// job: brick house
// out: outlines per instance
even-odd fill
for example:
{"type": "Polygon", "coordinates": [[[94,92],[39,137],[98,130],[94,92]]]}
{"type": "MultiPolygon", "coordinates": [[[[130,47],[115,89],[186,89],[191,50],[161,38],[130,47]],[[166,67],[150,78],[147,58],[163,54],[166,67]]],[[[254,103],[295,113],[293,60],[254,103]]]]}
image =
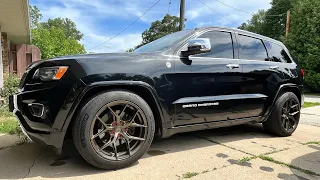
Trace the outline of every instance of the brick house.
{"type": "Polygon", "coordinates": [[[30,45],[31,41],[30,21],[29,16],[29,0],[0,0],[0,40],[1,38],[0,45],[0,68],[0,77],[0,89],[3,85],[3,73],[14,73],[21,77],[29,64],[40,59],[40,50],[36,46],[30,45]]]}

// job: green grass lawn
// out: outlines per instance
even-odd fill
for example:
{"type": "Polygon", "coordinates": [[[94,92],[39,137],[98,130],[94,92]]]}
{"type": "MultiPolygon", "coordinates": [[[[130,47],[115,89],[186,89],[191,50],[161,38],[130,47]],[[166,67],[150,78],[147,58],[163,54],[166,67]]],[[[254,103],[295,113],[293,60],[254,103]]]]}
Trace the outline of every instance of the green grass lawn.
{"type": "Polygon", "coordinates": [[[6,107],[1,107],[0,110],[0,133],[17,134],[19,130],[18,127],[18,122],[16,118],[12,113],[8,111],[6,107]]]}
{"type": "Polygon", "coordinates": [[[15,134],[17,133],[18,129],[18,122],[16,118],[14,117],[0,117],[0,133],[15,134]]]}
{"type": "Polygon", "coordinates": [[[320,104],[319,102],[304,102],[303,108],[306,108],[315,106],[319,106],[320,104]]]}

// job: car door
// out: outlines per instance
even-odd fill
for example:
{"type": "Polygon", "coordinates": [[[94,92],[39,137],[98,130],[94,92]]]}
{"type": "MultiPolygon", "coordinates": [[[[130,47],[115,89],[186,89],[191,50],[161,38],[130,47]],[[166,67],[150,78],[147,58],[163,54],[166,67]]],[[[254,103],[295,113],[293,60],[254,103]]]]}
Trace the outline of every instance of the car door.
{"type": "Polygon", "coordinates": [[[241,77],[242,69],[240,60],[234,58],[237,53],[234,41],[234,33],[231,31],[211,30],[200,35],[198,38],[209,38],[212,48],[210,52],[197,55],[189,56],[189,58],[180,58],[175,61],[175,99],[174,103],[176,111],[174,119],[174,126],[193,124],[225,120],[238,118],[242,116],[237,109],[241,106],[241,77]]]}
{"type": "Polygon", "coordinates": [[[284,76],[279,66],[278,62],[271,61],[267,50],[265,45],[262,39],[253,36],[242,34],[237,33],[237,40],[239,47],[239,57],[242,61],[243,73],[243,82],[241,88],[241,93],[244,94],[251,95],[251,97],[242,100],[242,110],[248,112],[250,117],[256,117],[263,116],[270,104],[273,99],[273,97],[281,83],[284,81],[284,76]]]}

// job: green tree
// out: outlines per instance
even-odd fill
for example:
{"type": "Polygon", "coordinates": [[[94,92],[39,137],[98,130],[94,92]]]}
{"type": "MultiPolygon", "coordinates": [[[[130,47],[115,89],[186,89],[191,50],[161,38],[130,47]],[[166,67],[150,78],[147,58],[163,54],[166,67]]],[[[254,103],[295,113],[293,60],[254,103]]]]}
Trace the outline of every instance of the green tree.
{"type": "Polygon", "coordinates": [[[35,6],[29,6],[30,16],[30,21],[31,19],[30,25],[31,23],[31,28],[37,28],[35,27],[39,24],[41,17],[42,19],[42,14],[41,14],[39,9],[35,6]]]}
{"type": "Polygon", "coordinates": [[[294,3],[294,7],[292,11],[290,32],[288,36],[284,41],[287,46],[290,50],[293,55],[298,59],[299,63],[305,70],[305,83],[312,91],[316,92],[320,92],[320,12],[320,0],[301,0],[298,2],[294,3]]]}
{"type": "Polygon", "coordinates": [[[58,28],[65,29],[65,36],[68,38],[72,38],[79,41],[80,40],[83,38],[83,33],[80,32],[76,27],[76,25],[71,19],[67,18],[59,18],[61,17],[53,19],[48,19],[48,21],[46,22],[41,22],[41,24],[44,28],[49,29],[52,27],[56,27],[58,28]]]}
{"type": "Polygon", "coordinates": [[[65,19],[61,18],[50,19],[46,22],[39,23],[42,16],[39,9],[35,6],[30,7],[30,8],[30,13],[32,28],[32,43],[40,49],[41,53],[41,58],[46,59],[55,57],[60,56],[86,53],[83,45],[79,43],[83,36],[81,32],[76,29],[76,24],[66,17],[65,19]]]}
{"type": "Polygon", "coordinates": [[[248,22],[244,23],[240,26],[237,28],[253,32],[269,37],[280,40],[285,34],[286,19],[286,15],[287,11],[293,8],[293,4],[295,0],[272,0],[271,4],[271,8],[266,11],[263,10],[259,10],[258,13],[254,14],[252,17],[248,22]]]}
{"type": "Polygon", "coordinates": [[[253,14],[252,18],[245,23],[238,27],[238,29],[246,30],[252,32],[260,34],[264,34],[265,30],[264,23],[265,25],[265,16],[266,12],[263,10],[259,10],[257,13],[253,14]]]}
{"type": "Polygon", "coordinates": [[[133,48],[129,48],[131,49],[126,50],[126,52],[132,52],[136,49],[133,48]]]}
{"type": "Polygon", "coordinates": [[[32,30],[32,38],[33,44],[37,46],[41,51],[41,57],[44,59],[52,58],[58,56],[70,55],[77,54],[81,54],[85,53],[85,50],[83,45],[82,45],[76,40],[72,38],[68,38],[66,37],[64,29],[55,27],[52,27],[48,29],[41,26],[36,27],[38,28],[32,30]]]}
{"type": "Polygon", "coordinates": [[[286,15],[287,11],[292,9],[294,0],[273,0],[271,3],[271,8],[266,11],[265,23],[265,27],[266,31],[265,31],[264,35],[278,40],[285,35],[286,23],[286,15]]]}
{"type": "Polygon", "coordinates": [[[148,43],[167,35],[175,32],[179,31],[179,17],[175,16],[171,16],[168,14],[167,13],[161,21],[159,20],[152,22],[151,27],[143,32],[142,35],[142,43],[135,47],[136,48],[137,48],[148,43]]]}

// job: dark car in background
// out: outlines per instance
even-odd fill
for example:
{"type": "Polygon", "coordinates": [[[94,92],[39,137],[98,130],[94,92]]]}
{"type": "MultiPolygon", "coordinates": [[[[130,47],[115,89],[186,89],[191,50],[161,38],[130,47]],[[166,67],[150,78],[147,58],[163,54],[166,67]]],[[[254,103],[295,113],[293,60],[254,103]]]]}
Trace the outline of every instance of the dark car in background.
{"type": "Polygon", "coordinates": [[[59,57],[34,63],[28,67],[21,81],[18,93],[10,96],[10,109],[18,118],[22,129],[29,138],[36,142],[41,142],[54,147],[61,153],[64,139],[72,138],[78,151],[86,161],[96,167],[106,169],[116,169],[128,166],[136,161],[147,151],[155,136],[159,138],[165,138],[177,133],[250,123],[262,123],[266,131],[279,136],[290,136],[295,130],[299,122],[301,106],[303,102],[302,90],[304,73],[294,61],[287,48],[281,42],[256,34],[231,28],[208,27],[177,32],[161,38],[139,48],[132,53],[118,53],[94,54],[59,57]]]}

